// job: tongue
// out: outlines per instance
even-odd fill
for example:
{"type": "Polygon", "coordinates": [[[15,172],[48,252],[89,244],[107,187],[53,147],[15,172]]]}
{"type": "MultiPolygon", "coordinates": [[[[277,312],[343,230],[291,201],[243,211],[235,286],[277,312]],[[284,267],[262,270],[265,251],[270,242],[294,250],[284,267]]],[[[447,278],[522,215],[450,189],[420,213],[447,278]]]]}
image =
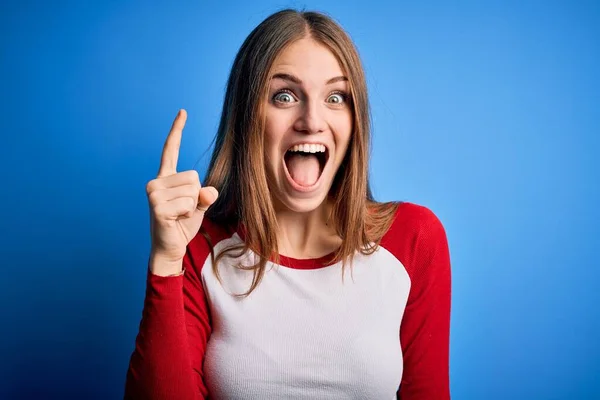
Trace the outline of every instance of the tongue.
{"type": "Polygon", "coordinates": [[[293,180],[298,184],[304,186],[313,186],[317,181],[320,174],[320,165],[317,156],[312,154],[308,155],[302,155],[294,152],[287,160],[287,164],[288,170],[293,180]]]}

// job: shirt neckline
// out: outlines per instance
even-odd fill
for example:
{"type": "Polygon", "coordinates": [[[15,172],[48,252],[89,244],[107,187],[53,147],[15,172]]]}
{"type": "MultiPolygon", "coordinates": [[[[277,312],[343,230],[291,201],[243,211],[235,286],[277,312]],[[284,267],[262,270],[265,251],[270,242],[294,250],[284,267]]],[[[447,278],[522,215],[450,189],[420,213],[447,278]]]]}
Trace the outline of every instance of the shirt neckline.
{"type": "MultiPolygon", "coordinates": [[[[320,257],[300,259],[279,254],[279,262],[276,262],[274,254],[269,260],[269,261],[277,265],[294,269],[307,270],[324,268],[335,264],[334,261],[336,252],[334,251],[320,257]]],[[[245,228],[240,223],[235,230],[235,231],[242,241],[245,241],[245,228]]]]}
{"type": "MultiPolygon", "coordinates": [[[[279,254],[279,263],[276,264],[289,268],[306,270],[323,268],[334,264],[335,252],[332,252],[327,255],[315,258],[299,259],[279,254]]],[[[271,257],[270,261],[275,263],[275,257],[271,257]]]]}

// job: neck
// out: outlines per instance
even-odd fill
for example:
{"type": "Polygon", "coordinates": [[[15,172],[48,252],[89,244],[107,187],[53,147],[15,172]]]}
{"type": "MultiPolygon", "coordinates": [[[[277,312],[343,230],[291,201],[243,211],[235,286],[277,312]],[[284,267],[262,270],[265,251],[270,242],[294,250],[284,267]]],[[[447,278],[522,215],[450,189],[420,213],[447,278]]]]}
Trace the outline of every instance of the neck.
{"type": "Polygon", "coordinates": [[[285,256],[299,259],[314,258],[322,257],[336,250],[341,244],[341,239],[337,234],[330,220],[332,206],[325,200],[320,207],[312,211],[304,213],[300,213],[288,210],[277,210],[277,220],[279,229],[278,234],[278,241],[279,253],[285,256]]]}

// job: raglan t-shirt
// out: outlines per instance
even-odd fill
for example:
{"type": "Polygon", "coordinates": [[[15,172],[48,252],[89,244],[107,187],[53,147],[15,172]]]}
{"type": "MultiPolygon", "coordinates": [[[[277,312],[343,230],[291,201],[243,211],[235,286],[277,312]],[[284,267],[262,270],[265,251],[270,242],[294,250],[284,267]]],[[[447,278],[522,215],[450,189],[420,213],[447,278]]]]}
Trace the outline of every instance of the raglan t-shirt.
{"type": "MultiPolygon", "coordinates": [[[[125,398],[138,399],[356,399],[449,400],[449,340],[451,275],[447,238],[441,222],[428,208],[411,203],[400,203],[392,224],[374,253],[366,255],[356,251],[351,267],[332,262],[333,254],[315,259],[297,259],[281,256],[278,263],[269,260],[263,280],[248,297],[234,295],[247,292],[252,282],[253,272],[235,267],[255,264],[258,258],[251,250],[236,257],[223,257],[218,264],[219,282],[213,268],[209,244],[200,233],[189,243],[183,264],[184,272],[179,276],[161,277],[148,272],[147,287],[141,324],[127,374],[125,398]]],[[[243,242],[243,233],[234,229],[224,229],[205,219],[203,227],[210,237],[216,255],[223,249],[243,242]]]]}

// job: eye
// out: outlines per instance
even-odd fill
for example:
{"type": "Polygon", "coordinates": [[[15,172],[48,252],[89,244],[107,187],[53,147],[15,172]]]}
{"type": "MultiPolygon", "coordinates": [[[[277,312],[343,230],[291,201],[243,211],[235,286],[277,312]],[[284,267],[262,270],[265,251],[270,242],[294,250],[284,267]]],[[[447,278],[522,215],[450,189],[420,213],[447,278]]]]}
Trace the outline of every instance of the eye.
{"type": "Polygon", "coordinates": [[[296,100],[291,91],[287,90],[282,90],[276,93],[273,97],[274,102],[282,103],[286,104],[295,102],[296,100]]]}
{"type": "Polygon", "coordinates": [[[327,102],[331,104],[341,104],[347,101],[348,94],[341,92],[334,92],[328,97],[327,102]]]}

